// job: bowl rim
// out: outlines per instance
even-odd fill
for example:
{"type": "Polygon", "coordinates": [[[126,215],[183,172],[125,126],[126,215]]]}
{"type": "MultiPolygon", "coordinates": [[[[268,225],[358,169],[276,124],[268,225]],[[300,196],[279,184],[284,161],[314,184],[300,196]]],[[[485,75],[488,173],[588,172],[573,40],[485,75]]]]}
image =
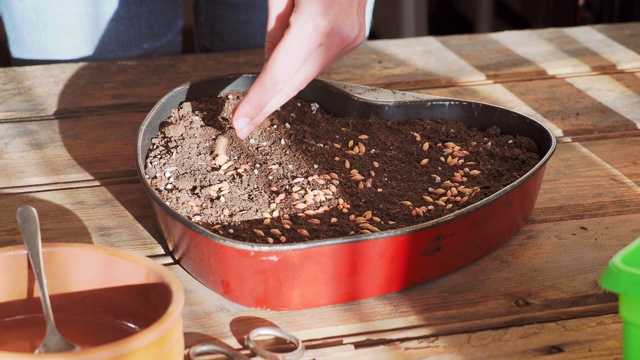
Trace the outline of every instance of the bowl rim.
{"type": "Polygon", "coordinates": [[[228,81],[228,87],[218,93],[225,91],[238,81],[254,81],[257,74],[229,74],[204,78],[181,84],[164,95],[146,115],[139,128],[136,143],[136,165],[138,176],[145,190],[155,205],[159,206],[175,220],[180,222],[189,229],[203,236],[208,239],[237,249],[269,253],[304,249],[322,246],[330,246],[363,241],[380,240],[410,233],[418,232],[441,225],[467,215],[495,201],[524,184],[537,173],[544,169],[557,147],[557,141],[552,131],[539,121],[522,113],[500,106],[483,102],[441,97],[432,95],[387,89],[316,78],[306,87],[317,86],[324,86],[342,95],[347,96],[354,100],[376,105],[423,103],[425,106],[438,105],[450,106],[459,104],[467,106],[486,106],[525,118],[533,123],[543,131],[549,143],[548,149],[534,167],[514,182],[478,202],[464,208],[430,221],[414,225],[372,234],[361,234],[330,238],[297,243],[267,244],[250,243],[222,236],[194,223],[179,214],[164,202],[150,185],[144,170],[146,155],[148,148],[142,149],[142,143],[145,137],[145,130],[154,119],[154,114],[159,111],[163,104],[174,97],[179,93],[188,91],[191,86],[217,81],[228,81]],[[361,89],[361,93],[371,90],[382,91],[389,95],[390,99],[368,98],[356,93],[352,89],[361,89]]]}
{"type": "MultiPolygon", "coordinates": [[[[121,249],[105,245],[81,243],[48,242],[42,244],[43,253],[50,252],[65,252],[82,251],[102,254],[109,257],[116,257],[142,266],[160,275],[162,282],[166,284],[170,291],[171,297],[169,304],[161,316],[148,326],[140,331],[119,340],[76,352],[55,353],[34,355],[30,353],[0,351],[0,358],[27,359],[58,359],[103,358],[104,355],[119,356],[143,347],[156,339],[147,335],[151,333],[163,334],[176,325],[175,319],[179,317],[179,323],[182,328],[181,315],[185,299],[184,290],[181,282],[168,268],[147,257],[121,249]]],[[[0,256],[9,255],[17,255],[27,257],[26,247],[22,245],[12,245],[0,248],[0,256]]]]}

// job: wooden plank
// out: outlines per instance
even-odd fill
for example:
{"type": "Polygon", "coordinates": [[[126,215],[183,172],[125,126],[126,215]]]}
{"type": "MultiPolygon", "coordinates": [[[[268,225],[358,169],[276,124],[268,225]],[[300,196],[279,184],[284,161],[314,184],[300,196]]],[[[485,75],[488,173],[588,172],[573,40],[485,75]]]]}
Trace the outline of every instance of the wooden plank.
{"type": "Polygon", "coordinates": [[[629,157],[630,152],[635,151],[639,142],[637,138],[621,138],[614,141],[608,141],[604,140],[587,142],[581,144],[590,152],[635,184],[640,186],[640,162],[637,157],[632,155],[629,157]]]}
{"type": "MultiPolygon", "coordinates": [[[[535,359],[546,356],[564,359],[622,359],[622,336],[621,321],[617,315],[605,315],[595,317],[513,327],[463,334],[401,341],[375,346],[356,346],[352,349],[341,348],[314,358],[326,360],[351,359],[440,359],[535,359]]],[[[314,355],[312,349],[304,358],[314,355]]]]}
{"type": "Polygon", "coordinates": [[[592,28],[599,32],[633,52],[640,55],[640,23],[636,22],[630,23],[606,24],[594,25],[592,28]]]}
{"type": "Polygon", "coordinates": [[[18,245],[22,243],[16,220],[16,212],[19,206],[26,204],[34,206],[39,212],[43,242],[67,242],[90,243],[112,246],[147,256],[166,255],[161,245],[163,240],[150,209],[150,204],[142,187],[138,183],[109,185],[102,187],[83,188],[68,190],[47,191],[19,194],[0,195],[0,246],[18,245]]]}
{"type": "MultiPolygon", "coordinates": [[[[544,29],[501,32],[486,34],[460,35],[370,41],[331,67],[325,76],[335,80],[399,89],[414,89],[458,85],[575,76],[593,73],[609,73],[621,70],[640,71],[640,57],[636,48],[629,49],[617,41],[627,44],[636,41],[625,37],[634,35],[633,29],[627,33],[618,28],[612,31],[617,37],[606,37],[607,25],[602,25],[595,30],[591,27],[575,27],[568,31],[563,29],[544,29]],[[588,40],[598,39],[597,47],[588,40]]],[[[625,26],[633,28],[638,26],[633,23],[625,26]]]]}
{"type": "Polygon", "coordinates": [[[572,137],[599,134],[628,132],[638,130],[640,122],[640,114],[637,110],[640,99],[640,77],[635,73],[592,76],[580,78],[509,82],[510,83],[422,90],[418,92],[432,95],[484,102],[499,105],[517,111],[541,121],[557,136],[567,136],[572,137]]]}
{"type": "MultiPolygon", "coordinates": [[[[328,79],[400,89],[415,89],[467,84],[496,82],[574,75],[596,72],[637,71],[632,53],[618,51],[620,58],[608,58],[579,41],[581,32],[590,32],[592,27],[576,28],[577,35],[554,29],[516,31],[489,35],[459,35],[448,37],[427,37],[387,40],[371,40],[330,67],[320,76],[328,79]],[[536,40],[539,51],[528,51],[527,38],[536,40]]],[[[262,64],[262,50],[249,50],[236,52],[201,54],[108,62],[63,64],[40,66],[0,68],[0,77],[4,80],[0,85],[0,119],[73,114],[79,111],[99,113],[116,111],[119,105],[140,111],[147,109],[171,89],[188,81],[222,74],[259,72],[262,64]]],[[[617,39],[627,45],[635,41],[623,38],[624,32],[616,28],[617,39]]],[[[605,37],[616,44],[614,49],[626,48],[609,37],[605,37]]],[[[606,33],[607,26],[597,28],[600,33],[606,33]]],[[[630,30],[637,24],[628,24],[630,30]]],[[[631,30],[627,36],[635,34],[631,30]]]]}
{"type": "Polygon", "coordinates": [[[184,285],[188,297],[184,313],[187,344],[192,345],[212,338],[227,342],[236,341],[238,329],[270,323],[289,330],[306,340],[329,341],[348,336],[351,343],[364,342],[401,340],[408,337],[438,336],[605,314],[611,314],[617,311],[616,297],[599,288],[596,281],[612,255],[634,240],[631,234],[638,229],[633,220],[638,215],[626,215],[613,217],[570,221],[553,224],[533,224],[525,226],[516,236],[495,252],[463,269],[428,283],[395,293],[335,306],[295,311],[270,311],[247,308],[233,303],[210,291],[183,272],[182,268],[171,266],[184,285]]]}
{"type": "Polygon", "coordinates": [[[619,26],[603,27],[605,28],[595,27],[588,27],[564,28],[560,30],[566,34],[601,56],[605,58],[615,65],[615,68],[620,70],[631,69],[636,69],[640,67],[640,55],[633,43],[628,42],[636,36],[630,36],[630,31],[637,30],[638,24],[625,27],[630,30],[626,32],[624,37],[617,37],[622,43],[616,41],[616,36],[612,37],[607,36],[607,33],[619,35],[619,32],[607,31],[610,29],[619,29],[619,26]],[[598,31],[599,28],[605,31],[602,32],[598,31]],[[630,44],[632,48],[625,47],[630,44]]]}
{"type": "Polygon", "coordinates": [[[102,180],[112,178],[137,177],[135,165],[135,148],[138,129],[145,115],[144,113],[122,113],[99,116],[74,117],[59,120],[27,121],[2,124],[3,130],[0,134],[0,161],[4,170],[0,177],[0,192],[10,190],[11,188],[47,184],[56,184],[97,179],[102,180]]]}
{"type": "Polygon", "coordinates": [[[614,155],[606,155],[610,150],[612,154],[626,151],[625,146],[637,147],[640,143],[631,140],[623,142],[616,140],[602,140],[594,149],[607,158],[613,160],[611,165],[579,143],[560,144],[548,165],[535,209],[529,222],[548,222],[572,219],[596,217],[617,214],[640,214],[640,187],[625,175],[637,177],[635,172],[629,171],[623,159],[616,159],[614,155]]]}
{"type": "Polygon", "coordinates": [[[100,113],[117,111],[119,106],[132,106],[136,109],[146,111],[170,90],[184,83],[202,78],[226,74],[259,72],[262,64],[263,54],[262,50],[247,50],[243,51],[203,54],[192,54],[179,56],[135,59],[109,62],[77,63],[22,67],[0,68],[0,76],[3,80],[0,84],[0,119],[9,119],[55,115],[59,117],[69,113],[73,114],[79,111],[100,113]]]}

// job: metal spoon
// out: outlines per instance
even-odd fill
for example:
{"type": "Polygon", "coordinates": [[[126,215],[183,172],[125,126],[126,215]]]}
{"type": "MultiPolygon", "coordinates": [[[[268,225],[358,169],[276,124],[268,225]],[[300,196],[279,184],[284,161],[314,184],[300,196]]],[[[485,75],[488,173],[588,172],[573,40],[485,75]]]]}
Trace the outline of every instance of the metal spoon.
{"type": "Polygon", "coordinates": [[[36,209],[27,205],[22,205],[17,212],[17,220],[27,251],[38,285],[46,324],[46,333],[43,340],[35,352],[36,354],[43,353],[63,352],[80,350],[79,346],[64,338],[57,329],[54,320],[49,297],[46,285],[46,278],[44,272],[42,257],[42,246],[39,219],[36,209]]]}

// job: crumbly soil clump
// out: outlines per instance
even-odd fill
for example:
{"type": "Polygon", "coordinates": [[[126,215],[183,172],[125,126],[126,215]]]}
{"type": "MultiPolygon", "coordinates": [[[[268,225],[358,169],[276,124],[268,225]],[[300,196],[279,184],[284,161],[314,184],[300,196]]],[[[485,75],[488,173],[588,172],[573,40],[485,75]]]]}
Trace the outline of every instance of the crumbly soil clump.
{"type": "Polygon", "coordinates": [[[281,107],[244,141],[236,136],[230,124],[232,110],[245,94],[235,91],[218,96],[184,103],[165,120],[147,155],[146,175],[151,185],[166,204],[187,219],[222,236],[244,242],[278,244],[310,241],[399,229],[432,220],[459,210],[481,200],[514,182],[539,162],[538,149],[530,137],[503,135],[496,126],[483,131],[466,127],[459,122],[431,119],[419,119],[403,122],[393,122],[376,118],[362,119],[327,114],[315,104],[295,98],[281,107]]]}

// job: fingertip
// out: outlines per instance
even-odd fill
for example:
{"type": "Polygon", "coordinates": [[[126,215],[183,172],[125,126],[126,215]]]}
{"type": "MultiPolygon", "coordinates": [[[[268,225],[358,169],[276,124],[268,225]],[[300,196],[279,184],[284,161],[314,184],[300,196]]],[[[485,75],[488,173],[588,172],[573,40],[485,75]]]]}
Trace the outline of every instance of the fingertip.
{"type": "Polygon", "coordinates": [[[251,119],[250,119],[246,117],[241,117],[237,119],[236,118],[233,125],[236,133],[238,137],[242,139],[246,139],[250,133],[254,130],[254,126],[251,125],[251,119]]]}

